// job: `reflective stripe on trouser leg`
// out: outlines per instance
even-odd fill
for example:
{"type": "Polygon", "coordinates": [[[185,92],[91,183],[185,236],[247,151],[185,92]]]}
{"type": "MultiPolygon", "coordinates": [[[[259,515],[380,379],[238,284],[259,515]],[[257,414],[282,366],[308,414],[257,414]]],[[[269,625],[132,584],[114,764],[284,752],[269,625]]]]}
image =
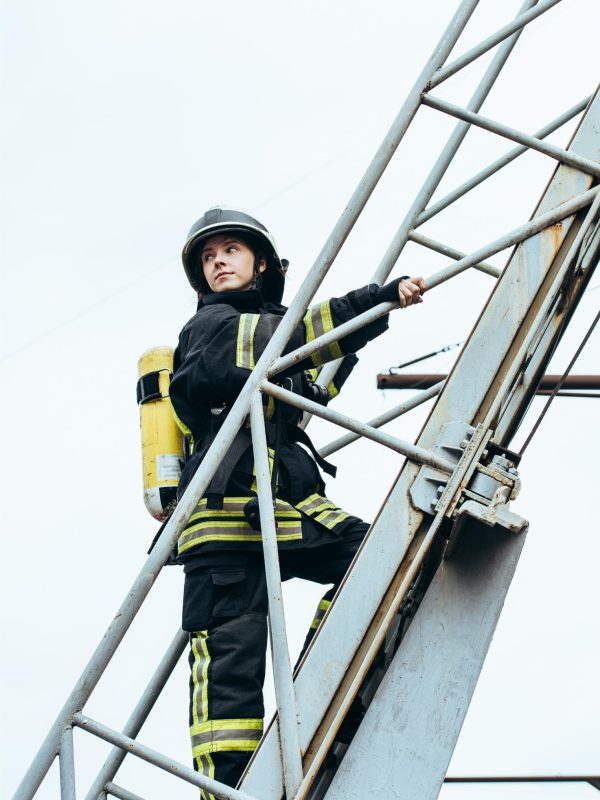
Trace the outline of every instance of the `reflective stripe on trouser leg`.
{"type": "Polygon", "coordinates": [[[294,669],[296,669],[318,629],[326,612],[330,606],[338,587],[336,585],[325,594],[319,603],[314,617],[311,623],[300,654],[295,665],[294,669]]]}
{"type": "MultiPolygon", "coordinates": [[[[194,632],[191,636],[190,667],[190,732],[194,766],[199,772],[234,787],[262,736],[264,710],[262,696],[266,642],[266,620],[263,615],[249,614],[242,617],[229,619],[207,630],[194,632]]],[[[202,795],[203,800],[214,800],[212,795],[202,795]]]]}

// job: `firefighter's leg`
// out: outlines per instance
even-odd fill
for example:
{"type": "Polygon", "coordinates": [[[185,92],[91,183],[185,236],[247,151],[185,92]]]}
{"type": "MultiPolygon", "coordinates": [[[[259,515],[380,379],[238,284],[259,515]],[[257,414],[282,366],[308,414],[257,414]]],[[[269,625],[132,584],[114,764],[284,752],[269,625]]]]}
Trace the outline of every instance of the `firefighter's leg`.
{"type": "MultiPolygon", "coordinates": [[[[194,764],[197,770],[230,786],[235,786],[262,735],[264,709],[262,693],[264,678],[267,634],[265,581],[261,563],[251,556],[243,559],[237,557],[224,565],[199,568],[187,573],[184,594],[184,629],[190,630],[190,731],[194,764]]],[[[213,796],[202,793],[203,800],[214,800],[213,796]]]]}
{"type": "MultiPolygon", "coordinates": [[[[333,583],[333,587],[326,592],[318,605],[296,665],[296,669],[317,632],[339,586],[363,540],[370,525],[355,517],[352,524],[347,527],[338,541],[333,543],[300,551],[291,551],[281,555],[282,564],[287,574],[321,583],[333,583]]],[[[359,693],[354,699],[336,737],[337,741],[347,744],[351,742],[364,717],[365,709],[359,693]]]]}
{"type": "Polygon", "coordinates": [[[346,527],[338,541],[318,547],[289,551],[280,553],[282,569],[287,575],[302,578],[324,584],[332,583],[333,587],[327,591],[319,602],[305,640],[298,662],[300,661],[318,629],[325,614],[329,607],[340,584],[369,529],[369,524],[357,518],[353,518],[352,524],[346,527]]]}

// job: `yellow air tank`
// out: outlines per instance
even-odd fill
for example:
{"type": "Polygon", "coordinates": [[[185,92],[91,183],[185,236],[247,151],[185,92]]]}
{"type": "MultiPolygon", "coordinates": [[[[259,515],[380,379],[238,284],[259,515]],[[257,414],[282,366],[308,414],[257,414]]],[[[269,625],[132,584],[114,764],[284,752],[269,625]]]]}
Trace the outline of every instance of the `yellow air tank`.
{"type": "Polygon", "coordinates": [[[173,347],[161,346],[147,350],[139,359],[138,366],[137,398],[140,410],[140,421],[142,444],[144,503],[150,514],[158,520],[164,521],[176,503],[176,493],[184,456],[184,443],[183,436],[174,419],[169,396],[169,390],[173,366],[173,347]]]}

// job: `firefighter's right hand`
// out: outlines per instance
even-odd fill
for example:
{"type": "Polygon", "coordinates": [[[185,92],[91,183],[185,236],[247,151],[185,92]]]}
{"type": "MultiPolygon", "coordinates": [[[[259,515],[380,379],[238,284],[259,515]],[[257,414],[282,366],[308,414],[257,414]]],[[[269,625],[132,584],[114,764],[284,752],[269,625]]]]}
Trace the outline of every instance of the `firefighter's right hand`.
{"type": "Polygon", "coordinates": [[[423,302],[423,295],[426,290],[426,285],[423,277],[403,278],[398,285],[398,292],[400,308],[405,308],[409,306],[418,304],[423,302]]]}

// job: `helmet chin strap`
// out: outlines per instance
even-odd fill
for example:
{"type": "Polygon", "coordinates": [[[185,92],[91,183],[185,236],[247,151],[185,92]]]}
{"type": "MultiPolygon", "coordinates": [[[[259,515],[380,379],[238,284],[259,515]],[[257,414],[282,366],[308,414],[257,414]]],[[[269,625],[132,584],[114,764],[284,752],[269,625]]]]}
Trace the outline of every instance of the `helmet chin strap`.
{"type": "Polygon", "coordinates": [[[258,257],[256,257],[254,263],[254,273],[251,288],[260,291],[262,288],[263,279],[262,278],[262,274],[260,270],[260,261],[258,257]]]}

